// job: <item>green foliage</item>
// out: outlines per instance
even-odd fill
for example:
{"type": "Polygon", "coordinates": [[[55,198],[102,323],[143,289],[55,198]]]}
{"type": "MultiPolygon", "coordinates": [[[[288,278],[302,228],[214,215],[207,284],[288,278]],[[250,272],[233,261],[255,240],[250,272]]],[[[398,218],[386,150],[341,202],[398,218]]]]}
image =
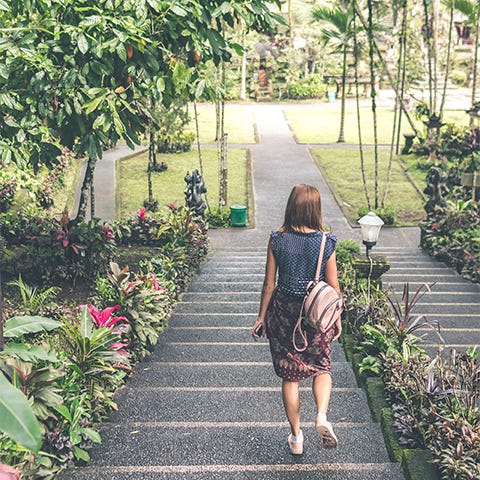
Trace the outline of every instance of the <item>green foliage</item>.
{"type": "Polygon", "coordinates": [[[216,228],[227,228],[230,224],[230,210],[227,208],[220,209],[216,208],[212,208],[214,209],[209,209],[206,213],[206,219],[208,223],[209,227],[216,228]]]}
{"type": "Polygon", "coordinates": [[[109,226],[101,224],[98,219],[93,219],[87,222],[76,223],[68,219],[66,212],[60,221],[47,216],[38,216],[34,213],[22,213],[14,214],[10,213],[3,217],[4,224],[3,233],[7,241],[7,248],[11,253],[4,262],[4,269],[12,276],[21,275],[29,280],[38,282],[39,277],[45,280],[60,279],[66,279],[74,283],[79,279],[90,277],[105,269],[115,251],[115,245],[112,232],[109,226]]]}
{"type": "Polygon", "coordinates": [[[480,282],[480,207],[468,200],[449,201],[446,210],[438,212],[436,216],[423,222],[421,226],[422,230],[421,245],[429,254],[451,265],[464,277],[476,283],[480,282]]]}
{"type": "Polygon", "coordinates": [[[21,297],[24,311],[26,315],[36,315],[41,314],[51,301],[58,293],[60,289],[57,287],[50,287],[42,291],[38,291],[38,289],[25,283],[20,275],[18,279],[8,282],[9,285],[18,287],[21,297]]]}
{"type": "Polygon", "coordinates": [[[36,453],[40,449],[42,441],[41,436],[40,426],[25,396],[7,380],[2,372],[0,372],[0,431],[5,433],[15,441],[30,450],[36,453]]]}
{"type": "Polygon", "coordinates": [[[41,165],[53,166],[60,153],[60,144],[74,149],[76,153],[93,158],[101,157],[103,149],[122,138],[131,146],[139,143],[139,136],[155,116],[149,107],[153,98],[168,107],[177,96],[189,96],[191,85],[196,83],[201,68],[191,54],[195,50],[203,61],[212,60],[216,63],[230,59],[232,50],[241,50],[234,40],[221,33],[226,25],[232,27],[242,19],[247,29],[272,30],[283,18],[271,10],[264,0],[246,0],[231,4],[222,1],[202,2],[198,0],[179,3],[172,8],[171,3],[146,0],[122,2],[82,0],[41,0],[25,3],[16,0],[0,11],[0,20],[4,30],[0,44],[0,60],[3,89],[0,98],[7,121],[0,125],[0,158],[2,162],[31,163],[36,170],[41,165]]]}
{"type": "MultiPolygon", "coordinates": [[[[372,210],[377,215],[382,219],[385,225],[394,225],[396,220],[396,213],[393,207],[389,206],[385,206],[372,210]]],[[[367,206],[362,206],[358,211],[358,217],[360,218],[367,214],[370,210],[367,206]]]]}
{"type": "Polygon", "coordinates": [[[361,253],[361,249],[359,244],[353,240],[347,239],[345,240],[341,240],[337,242],[336,251],[336,258],[338,267],[341,272],[345,265],[351,262],[352,255],[361,253]]]}
{"type": "Polygon", "coordinates": [[[313,77],[308,77],[290,81],[287,85],[287,94],[288,98],[293,99],[315,99],[324,98],[326,94],[326,87],[323,81],[323,79],[318,76],[311,76],[313,77]]]}
{"type": "Polygon", "coordinates": [[[24,335],[29,334],[54,330],[55,329],[63,325],[62,322],[49,318],[37,316],[16,316],[7,320],[4,325],[4,338],[17,338],[24,335]]]}

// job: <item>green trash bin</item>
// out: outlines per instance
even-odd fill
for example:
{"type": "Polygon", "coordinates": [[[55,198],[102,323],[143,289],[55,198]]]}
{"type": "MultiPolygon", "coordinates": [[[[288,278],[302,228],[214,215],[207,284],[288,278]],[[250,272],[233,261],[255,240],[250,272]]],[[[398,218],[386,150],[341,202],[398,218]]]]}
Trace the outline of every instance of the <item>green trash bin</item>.
{"type": "Polygon", "coordinates": [[[230,216],[230,227],[242,227],[246,226],[246,217],[247,207],[242,205],[232,205],[230,208],[231,215],[230,216]]]}

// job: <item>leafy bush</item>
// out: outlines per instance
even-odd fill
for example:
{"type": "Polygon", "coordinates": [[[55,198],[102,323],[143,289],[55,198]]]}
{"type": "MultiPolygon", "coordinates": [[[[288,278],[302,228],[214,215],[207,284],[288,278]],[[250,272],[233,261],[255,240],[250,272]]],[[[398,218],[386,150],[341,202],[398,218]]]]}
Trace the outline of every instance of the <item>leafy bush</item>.
{"type": "Polygon", "coordinates": [[[376,285],[369,285],[357,279],[346,264],[347,276],[342,275],[341,280],[344,293],[346,314],[344,331],[354,335],[354,341],[361,356],[356,367],[362,376],[381,376],[392,409],[393,425],[399,444],[408,448],[421,448],[430,450],[443,480],[470,480],[480,476],[480,417],[478,406],[480,391],[480,363],[476,350],[460,353],[453,351],[450,358],[437,357],[432,360],[422,347],[421,338],[416,334],[420,327],[430,326],[438,331],[438,326],[425,321],[422,316],[414,315],[414,309],[428,286],[421,287],[412,297],[406,284],[401,302],[391,298],[376,285]]]}
{"type": "Polygon", "coordinates": [[[225,208],[221,210],[216,208],[206,211],[206,217],[207,221],[210,227],[217,228],[225,228],[229,226],[230,222],[230,213],[229,209],[225,208]]]}
{"type": "Polygon", "coordinates": [[[380,207],[376,209],[372,210],[366,206],[359,208],[358,213],[359,219],[370,212],[368,211],[373,211],[376,215],[382,219],[385,225],[394,225],[396,220],[396,213],[394,209],[390,206],[380,207]]]}
{"type": "Polygon", "coordinates": [[[165,132],[158,135],[157,143],[158,153],[177,153],[186,152],[190,151],[192,145],[195,140],[195,134],[191,132],[165,132]]]}
{"type": "Polygon", "coordinates": [[[295,99],[316,99],[325,97],[326,91],[326,87],[321,78],[317,76],[311,76],[313,77],[302,78],[297,80],[293,80],[289,82],[287,88],[287,92],[288,98],[295,99]]]}
{"type": "Polygon", "coordinates": [[[4,270],[14,278],[21,274],[25,278],[38,281],[39,273],[45,281],[57,279],[65,279],[74,283],[79,279],[87,279],[106,269],[116,249],[112,231],[108,225],[101,224],[98,219],[93,219],[88,222],[74,223],[68,219],[66,211],[60,221],[50,217],[38,217],[32,214],[8,214],[4,216],[4,226],[3,233],[7,243],[7,249],[10,253],[4,261],[4,270]]]}
{"type": "Polygon", "coordinates": [[[434,217],[422,222],[421,227],[422,231],[421,246],[432,256],[452,266],[464,277],[476,283],[480,283],[480,207],[469,200],[460,200],[456,201],[449,201],[445,212],[440,212],[434,217]]]}
{"type": "Polygon", "coordinates": [[[15,179],[11,179],[6,181],[0,185],[0,213],[4,213],[8,211],[13,201],[17,187],[17,183],[15,179]]]}

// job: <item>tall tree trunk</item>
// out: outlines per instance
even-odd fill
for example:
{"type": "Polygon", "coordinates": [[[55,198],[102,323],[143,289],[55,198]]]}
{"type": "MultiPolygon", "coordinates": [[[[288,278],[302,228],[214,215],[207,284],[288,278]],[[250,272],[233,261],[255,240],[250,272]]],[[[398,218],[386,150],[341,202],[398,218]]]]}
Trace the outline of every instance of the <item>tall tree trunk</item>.
{"type": "Polygon", "coordinates": [[[293,46],[293,25],[292,6],[292,0],[288,0],[288,4],[287,7],[288,9],[287,14],[288,18],[289,32],[290,46],[293,46]]]}
{"type": "Polygon", "coordinates": [[[368,26],[367,33],[369,46],[370,72],[370,85],[371,107],[373,118],[374,148],[374,163],[375,167],[374,176],[374,183],[375,199],[374,208],[377,209],[379,205],[379,191],[378,168],[379,168],[378,161],[378,135],[377,126],[376,103],[376,90],[374,56],[373,27],[373,0],[367,0],[368,12],[368,26]]]}
{"type": "MultiPolygon", "coordinates": [[[[197,103],[195,99],[193,104],[194,108],[195,125],[197,144],[197,149],[199,162],[200,172],[205,181],[203,162],[202,152],[201,147],[200,136],[198,116],[197,103]]],[[[211,212],[210,206],[208,200],[207,191],[204,195],[207,208],[211,212]]]]}
{"type": "Polygon", "coordinates": [[[368,209],[371,210],[371,205],[366,178],[365,165],[362,136],[361,127],[361,121],[360,108],[359,95],[358,72],[358,47],[356,31],[356,16],[354,11],[353,13],[353,31],[354,53],[354,60],[355,64],[354,75],[355,80],[356,100],[356,104],[357,124],[358,128],[359,150],[362,181],[365,197],[367,204],[368,209]]]}
{"type": "MultiPolygon", "coordinates": [[[[398,87],[395,83],[392,76],[390,71],[383,57],[382,53],[374,39],[373,40],[373,45],[378,59],[382,66],[382,71],[387,77],[389,84],[394,91],[397,98],[401,98],[398,95],[398,87]]],[[[419,132],[408,111],[402,98],[401,104],[402,109],[415,135],[419,137],[419,132]]],[[[364,29],[367,31],[368,30],[368,26],[367,22],[364,17],[362,12],[358,5],[356,0],[353,0],[352,4],[356,14],[360,20],[364,29]]]]}
{"type": "Polygon", "coordinates": [[[340,128],[339,135],[336,143],[344,143],[345,141],[344,131],[345,115],[345,111],[346,81],[347,57],[347,44],[345,43],[343,47],[343,56],[342,79],[342,84],[341,82],[342,87],[341,98],[341,109],[340,128]]]}
{"type": "Polygon", "coordinates": [[[224,129],[225,116],[224,118],[225,104],[224,94],[226,71],[225,62],[221,61],[221,88],[218,93],[218,106],[217,119],[218,123],[217,132],[217,145],[218,165],[219,187],[219,212],[227,203],[227,192],[225,172],[226,170],[226,135],[224,129]]]}
{"type": "MultiPolygon", "coordinates": [[[[474,55],[472,73],[472,88],[471,103],[473,107],[476,101],[477,77],[478,63],[478,53],[479,45],[478,47],[479,39],[479,14],[478,10],[480,7],[475,6],[476,11],[475,16],[475,26],[474,24],[475,32],[475,36],[474,55]]],[[[470,124],[472,127],[474,123],[474,119],[472,115],[470,118],[470,124]]]]}
{"type": "Polygon", "coordinates": [[[74,220],[75,223],[79,223],[85,221],[89,199],[91,191],[91,187],[93,183],[93,177],[96,163],[97,159],[90,156],[87,161],[87,165],[84,178],[82,185],[80,194],[80,198],[78,210],[74,220]]]}
{"type": "Polygon", "coordinates": [[[447,86],[450,69],[451,46],[452,42],[453,23],[454,15],[454,0],[450,0],[449,23],[449,28],[447,49],[446,60],[446,65],[444,79],[441,101],[439,112],[439,117],[442,118],[443,116],[443,112],[445,103],[447,86]]]}
{"type": "Polygon", "coordinates": [[[90,185],[90,196],[89,194],[90,202],[90,217],[92,220],[95,216],[95,188],[93,179],[92,177],[92,181],[90,185]]]}
{"type": "Polygon", "coordinates": [[[148,201],[150,205],[153,201],[153,193],[152,172],[157,171],[156,148],[156,133],[154,125],[150,123],[149,130],[149,137],[148,160],[147,174],[148,196],[148,201]]]}
{"type": "Polygon", "coordinates": [[[433,69],[432,62],[433,64],[432,47],[432,30],[431,26],[432,18],[430,15],[430,5],[433,0],[423,0],[424,15],[425,33],[425,37],[427,45],[427,58],[428,76],[429,98],[429,116],[435,113],[434,107],[433,96],[433,69]]]}
{"type": "Polygon", "coordinates": [[[396,150],[395,152],[398,156],[399,150],[402,119],[402,110],[401,106],[404,102],[406,81],[406,71],[407,49],[408,7],[408,0],[404,0],[402,7],[403,14],[402,21],[400,45],[400,52],[398,56],[402,58],[401,67],[401,82],[400,89],[396,93],[396,99],[398,112],[397,136],[396,141],[396,150]]]}
{"type": "Polygon", "coordinates": [[[242,24],[242,45],[244,49],[243,52],[242,56],[241,71],[241,88],[240,97],[242,100],[246,100],[246,88],[247,66],[247,53],[245,44],[246,42],[246,34],[244,29],[243,28],[243,21],[242,24]]]}
{"type": "MultiPolygon", "coordinates": [[[[391,142],[390,146],[389,159],[386,178],[385,183],[384,191],[381,204],[383,208],[385,206],[388,195],[389,188],[391,180],[391,175],[393,163],[393,158],[395,145],[395,141],[397,126],[397,122],[398,112],[401,111],[400,104],[400,99],[397,98],[395,103],[391,142]]],[[[400,84],[402,76],[402,70],[403,56],[405,55],[405,51],[403,47],[403,39],[401,39],[400,43],[398,60],[397,63],[397,74],[396,85],[400,84]]],[[[403,11],[404,15],[406,13],[404,9],[403,11]]],[[[402,20],[402,29],[403,27],[403,19],[402,20]]],[[[398,143],[397,146],[398,149],[398,143]]]]}

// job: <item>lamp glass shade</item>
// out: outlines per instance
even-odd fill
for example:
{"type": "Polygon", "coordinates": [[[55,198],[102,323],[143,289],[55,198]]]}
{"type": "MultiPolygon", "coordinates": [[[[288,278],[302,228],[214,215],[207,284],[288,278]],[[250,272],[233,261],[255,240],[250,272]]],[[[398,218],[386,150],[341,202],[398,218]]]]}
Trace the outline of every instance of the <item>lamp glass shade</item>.
{"type": "Polygon", "coordinates": [[[361,225],[362,239],[365,242],[369,242],[376,243],[378,239],[379,233],[381,228],[384,223],[374,212],[370,212],[358,220],[358,223],[361,225]]]}

